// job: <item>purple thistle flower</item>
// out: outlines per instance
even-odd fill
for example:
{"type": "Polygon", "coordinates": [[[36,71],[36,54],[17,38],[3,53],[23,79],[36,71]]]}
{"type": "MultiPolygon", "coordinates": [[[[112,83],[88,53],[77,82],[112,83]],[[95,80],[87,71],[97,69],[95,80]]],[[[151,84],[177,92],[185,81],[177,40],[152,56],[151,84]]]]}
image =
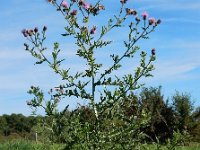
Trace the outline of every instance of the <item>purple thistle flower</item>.
{"type": "Polygon", "coordinates": [[[68,8],[68,5],[66,1],[62,1],[61,6],[65,7],[63,8],[68,8]]]}
{"type": "Polygon", "coordinates": [[[140,18],[138,17],[135,18],[135,19],[137,22],[138,24],[140,22],[140,18]]]}
{"type": "Polygon", "coordinates": [[[95,34],[96,32],[96,26],[95,26],[90,30],[90,34],[95,34]]]}
{"type": "Polygon", "coordinates": [[[121,4],[123,4],[123,5],[129,0],[120,0],[121,4]]]}
{"type": "Polygon", "coordinates": [[[152,55],[155,55],[156,53],[156,51],[154,47],[151,51],[152,55]]]}
{"type": "Polygon", "coordinates": [[[126,14],[128,15],[132,15],[136,16],[137,15],[137,11],[133,9],[126,8],[126,14]]]}
{"type": "Polygon", "coordinates": [[[157,22],[157,24],[160,24],[161,23],[161,19],[158,19],[157,22]]]}
{"type": "Polygon", "coordinates": [[[105,7],[103,5],[99,5],[98,8],[98,10],[105,10],[105,7]]]}
{"type": "Polygon", "coordinates": [[[87,3],[84,3],[84,9],[88,10],[90,7],[91,6],[87,3]]]}
{"type": "Polygon", "coordinates": [[[47,26],[44,26],[43,29],[44,33],[47,29],[47,26]]]}
{"type": "Polygon", "coordinates": [[[32,36],[33,34],[33,30],[31,29],[27,30],[26,29],[26,33],[28,36],[32,36]]]}
{"type": "Polygon", "coordinates": [[[55,1],[53,0],[46,0],[50,3],[53,3],[55,1]]]}
{"type": "Polygon", "coordinates": [[[36,26],[34,29],[35,34],[36,33],[38,32],[38,28],[36,26]]]}
{"type": "Polygon", "coordinates": [[[27,105],[32,105],[32,101],[26,101],[27,105]]]}
{"type": "Polygon", "coordinates": [[[156,25],[156,23],[157,23],[155,18],[151,17],[153,18],[149,18],[149,25],[156,25]]]}
{"type": "Polygon", "coordinates": [[[77,10],[73,10],[70,14],[73,16],[75,16],[77,14],[77,10]]]}
{"type": "Polygon", "coordinates": [[[146,20],[149,15],[145,10],[142,14],[143,20],[146,20]]]}
{"type": "Polygon", "coordinates": [[[78,4],[81,6],[84,4],[84,0],[80,0],[78,4]]]}
{"type": "Polygon", "coordinates": [[[27,37],[28,36],[27,31],[28,30],[24,29],[20,32],[22,33],[24,37],[27,37]]]}

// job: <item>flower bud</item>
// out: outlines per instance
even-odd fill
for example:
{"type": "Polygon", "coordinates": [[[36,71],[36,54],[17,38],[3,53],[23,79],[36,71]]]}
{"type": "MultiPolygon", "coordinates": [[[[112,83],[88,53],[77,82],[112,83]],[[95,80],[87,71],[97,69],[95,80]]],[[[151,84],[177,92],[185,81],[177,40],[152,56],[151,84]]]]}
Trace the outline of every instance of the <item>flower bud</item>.
{"type": "Polygon", "coordinates": [[[156,51],[154,47],[151,51],[152,55],[155,55],[156,53],[156,51]]]}
{"type": "Polygon", "coordinates": [[[138,22],[140,22],[140,18],[138,17],[137,17],[134,19],[138,22]]]}
{"type": "Polygon", "coordinates": [[[35,34],[36,33],[38,32],[38,28],[36,26],[34,29],[35,34]]]}
{"type": "Polygon", "coordinates": [[[68,5],[66,1],[62,1],[61,6],[65,8],[68,8],[68,5]]]}
{"type": "Polygon", "coordinates": [[[90,30],[90,34],[95,34],[96,32],[96,26],[95,26],[90,30]]]}
{"type": "Polygon", "coordinates": [[[31,28],[29,31],[28,29],[26,33],[28,34],[28,36],[32,36],[33,34],[33,30],[31,28]]]}
{"type": "Polygon", "coordinates": [[[125,3],[129,0],[120,0],[120,1],[122,5],[127,4],[125,3]]]}
{"type": "Polygon", "coordinates": [[[32,102],[30,101],[26,101],[27,105],[32,105],[32,102]]]}
{"type": "Polygon", "coordinates": [[[98,8],[98,10],[105,10],[105,7],[103,5],[99,5],[98,8]]]}
{"type": "Polygon", "coordinates": [[[78,4],[79,4],[79,6],[85,5],[84,4],[84,0],[80,0],[78,4]]]}
{"type": "Polygon", "coordinates": [[[161,19],[158,19],[157,22],[157,24],[160,24],[161,23],[161,19]]]}
{"type": "Polygon", "coordinates": [[[27,37],[28,36],[27,31],[28,30],[24,29],[20,32],[22,33],[24,37],[27,37]]]}
{"type": "Polygon", "coordinates": [[[47,29],[47,26],[44,26],[43,29],[44,33],[47,29]]]}
{"type": "Polygon", "coordinates": [[[88,10],[90,7],[91,6],[87,3],[82,4],[84,5],[84,9],[88,10]]]}
{"type": "Polygon", "coordinates": [[[146,20],[148,17],[149,15],[146,11],[142,13],[143,20],[146,20]]]}
{"type": "Polygon", "coordinates": [[[77,10],[73,10],[70,14],[73,16],[75,16],[77,14],[77,10]]]}
{"type": "Polygon", "coordinates": [[[126,8],[126,14],[129,15],[135,15],[133,16],[137,15],[137,11],[133,9],[126,8]]]}
{"type": "Polygon", "coordinates": [[[155,17],[154,19],[153,17],[149,19],[149,25],[156,25],[156,22],[155,17]]]}
{"type": "Polygon", "coordinates": [[[56,1],[52,0],[46,0],[50,3],[54,3],[56,1]]]}

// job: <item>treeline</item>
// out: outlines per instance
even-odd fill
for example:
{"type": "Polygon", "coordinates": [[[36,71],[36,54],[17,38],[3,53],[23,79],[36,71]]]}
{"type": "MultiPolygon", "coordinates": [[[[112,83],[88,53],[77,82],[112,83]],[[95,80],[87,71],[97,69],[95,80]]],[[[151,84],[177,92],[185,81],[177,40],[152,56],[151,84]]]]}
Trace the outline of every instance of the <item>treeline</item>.
{"type": "Polygon", "coordinates": [[[37,123],[40,117],[29,116],[27,117],[21,114],[13,114],[9,115],[3,114],[5,115],[0,116],[0,138],[1,136],[0,140],[4,140],[4,138],[9,139],[25,138],[29,137],[32,131],[32,129],[37,123]]]}
{"type": "MultiPolygon", "coordinates": [[[[175,132],[179,132],[183,134],[187,133],[188,140],[196,141],[200,141],[200,107],[194,107],[193,103],[189,94],[176,92],[171,98],[165,99],[161,91],[161,87],[156,88],[152,87],[149,88],[143,88],[139,95],[133,95],[131,100],[129,99],[125,99],[120,111],[128,118],[133,118],[136,120],[140,120],[140,118],[144,117],[144,111],[145,109],[145,114],[148,119],[144,126],[140,126],[139,130],[145,134],[145,141],[150,142],[159,140],[159,142],[166,142],[167,140],[172,138],[175,132]]],[[[21,114],[13,114],[9,115],[4,115],[0,116],[0,131],[1,139],[10,138],[24,138],[34,140],[36,131],[37,131],[39,140],[45,140],[49,138],[49,134],[50,130],[46,129],[51,127],[51,117],[33,116],[29,116],[27,117],[21,114]]],[[[59,114],[56,121],[57,125],[52,128],[54,135],[50,141],[65,143],[67,138],[71,137],[68,135],[73,128],[68,126],[69,117],[73,116],[75,123],[78,117],[83,124],[89,124],[93,122],[95,118],[94,114],[90,108],[86,106],[81,106],[73,111],[65,110],[59,114]]],[[[113,123],[109,120],[104,119],[104,123],[103,123],[105,131],[113,123]]],[[[113,121],[116,126],[123,126],[123,122],[113,118],[113,121]]]]}

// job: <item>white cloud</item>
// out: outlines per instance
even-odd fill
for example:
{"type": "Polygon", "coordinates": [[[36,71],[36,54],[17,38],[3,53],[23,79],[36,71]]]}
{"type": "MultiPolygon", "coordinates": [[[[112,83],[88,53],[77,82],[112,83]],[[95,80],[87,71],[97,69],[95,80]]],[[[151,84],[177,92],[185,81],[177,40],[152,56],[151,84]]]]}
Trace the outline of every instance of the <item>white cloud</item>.
{"type": "Polygon", "coordinates": [[[199,24],[200,24],[200,21],[196,19],[192,19],[182,18],[178,17],[180,18],[174,17],[170,18],[162,18],[162,20],[164,23],[167,22],[173,22],[186,23],[199,24]]]}
{"type": "Polygon", "coordinates": [[[156,66],[156,70],[154,72],[155,79],[158,81],[164,81],[171,82],[179,80],[179,81],[184,80],[188,80],[196,77],[195,75],[187,74],[191,71],[192,71],[200,66],[200,62],[198,63],[194,63],[190,62],[180,63],[180,61],[174,61],[170,60],[169,62],[159,62],[161,63],[154,65],[156,66]]]}
{"type": "MultiPolygon", "coordinates": [[[[193,0],[193,2],[185,0],[186,1],[181,1],[177,2],[179,1],[169,0],[151,0],[153,1],[145,0],[141,0],[136,3],[141,3],[144,5],[138,9],[141,10],[147,10],[158,9],[162,11],[165,10],[163,11],[170,10],[176,10],[174,11],[183,10],[199,10],[200,8],[200,2],[194,2],[193,0]]],[[[135,3],[134,1],[133,5],[135,3]]]]}

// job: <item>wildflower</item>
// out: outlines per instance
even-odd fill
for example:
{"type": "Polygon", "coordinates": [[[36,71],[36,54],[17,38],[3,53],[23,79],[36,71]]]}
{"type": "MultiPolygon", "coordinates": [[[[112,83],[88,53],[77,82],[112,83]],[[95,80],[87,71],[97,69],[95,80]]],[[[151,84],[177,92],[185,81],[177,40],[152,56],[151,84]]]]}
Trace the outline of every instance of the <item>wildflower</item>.
{"type": "Polygon", "coordinates": [[[65,7],[63,8],[68,8],[68,5],[66,1],[62,1],[61,6],[65,7]]]}
{"type": "Polygon", "coordinates": [[[135,18],[135,19],[137,22],[138,24],[140,22],[140,18],[138,17],[135,18]]]}
{"type": "Polygon", "coordinates": [[[90,30],[90,34],[95,34],[96,32],[96,26],[95,26],[90,30]]]}
{"type": "Polygon", "coordinates": [[[77,10],[73,10],[70,14],[73,16],[75,16],[77,14],[77,10]]]}
{"type": "Polygon", "coordinates": [[[24,29],[21,31],[24,37],[27,37],[28,36],[27,31],[28,30],[24,29]]]}
{"type": "Polygon", "coordinates": [[[156,51],[154,47],[151,51],[152,55],[155,55],[156,53],[156,51]]]}
{"type": "Polygon", "coordinates": [[[34,29],[35,34],[36,33],[38,32],[38,28],[36,26],[34,29]]]}
{"type": "Polygon", "coordinates": [[[52,0],[46,0],[50,3],[54,3],[56,1],[52,0]]]}
{"type": "Polygon", "coordinates": [[[149,25],[156,25],[157,24],[156,19],[152,17],[153,18],[149,18],[149,25]]]}
{"type": "Polygon", "coordinates": [[[120,0],[120,1],[122,4],[123,5],[129,0],[120,0]]]}
{"type": "Polygon", "coordinates": [[[32,102],[30,101],[26,101],[27,105],[32,105],[32,102]]]}
{"type": "Polygon", "coordinates": [[[90,7],[91,6],[87,3],[84,3],[84,9],[88,10],[90,7]]]}
{"type": "Polygon", "coordinates": [[[78,4],[79,4],[79,6],[85,5],[84,4],[84,0],[80,0],[78,4]]]}
{"type": "Polygon", "coordinates": [[[33,30],[31,28],[30,30],[26,30],[26,33],[30,36],[32,36],[33,32],[33,30]]]}
{"type": "Polygon", "coordinates": [[[103,5],[99,5],[98,8],[100,10],[105,10],[105,7],[103,5]]]}
{"type": "Polygon", "coordinates": [[[146,11],[142,13],[143,20],[146,20],[149,15],[146,11]]]}
{"type": "Polygon", "coordinates": [[[126,11],[127,15],[135,15],[133,16],[137,15],[137,11],[133,9],[126,8],[126,11]]]}
{"type": "Polygon", "coordinates": [[[159,18],[157,21],[157,24],[160,24],[161,22],[161,20],[159,18]]]}
{"type": "Polygon", "coordinates": [[[47,27],[45,25],[43,28],[44,33],[47,29],[47,27]]]}

